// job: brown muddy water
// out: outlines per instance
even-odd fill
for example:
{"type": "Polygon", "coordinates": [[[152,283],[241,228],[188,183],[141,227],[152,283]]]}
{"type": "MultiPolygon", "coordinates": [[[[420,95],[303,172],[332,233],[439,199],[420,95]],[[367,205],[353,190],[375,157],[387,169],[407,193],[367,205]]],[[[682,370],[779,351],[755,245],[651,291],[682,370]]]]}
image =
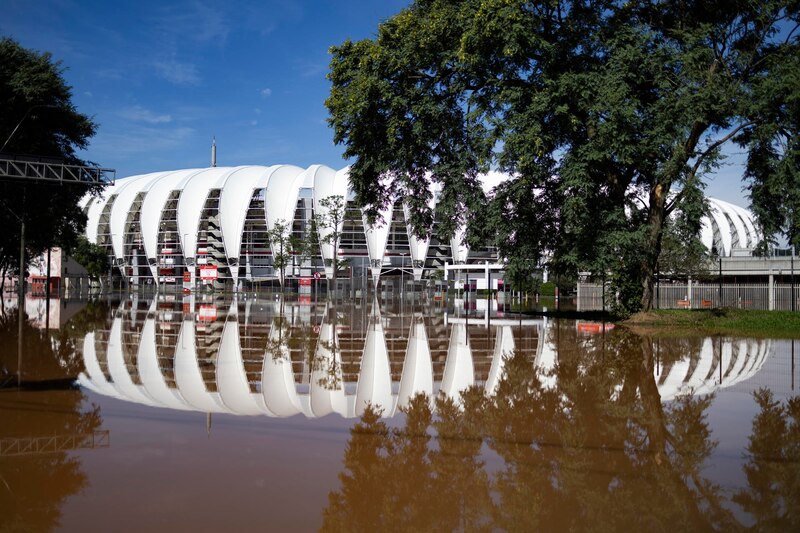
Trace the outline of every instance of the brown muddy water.
{"type": "Polygon", "coordinates": [[[244,297],[224,300],[179,295],[148,299],[133,296],[121,301],[51,302],[64,318],[41,315],[41,302],[28,302],[19,367],[17,310],[5,308],[0,324],[0,530],[163,531],[272,530],[276,531],[623,530],[667,531],[765,529],[797,532],[800,519],[800,405],[794,341],[727,337],[642,337],[608,324],[516,316],[489,302],[359,302],[334,305],[244,297]]]}

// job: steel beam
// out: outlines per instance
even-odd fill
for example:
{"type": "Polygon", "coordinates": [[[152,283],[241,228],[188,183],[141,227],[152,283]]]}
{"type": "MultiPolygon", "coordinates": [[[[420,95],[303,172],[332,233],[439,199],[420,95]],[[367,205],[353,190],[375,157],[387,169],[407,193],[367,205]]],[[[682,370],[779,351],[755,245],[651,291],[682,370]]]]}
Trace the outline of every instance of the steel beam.
{"type": "Polygon", "coordinates": [[[44,181],[64,183],[103,184],[113,184],[115,179],[115,169],[88,166],[72,165],[40,161],[30,161],[15,159],[0,158],[0,179],[18,179],[30,181],[44,181]]]}

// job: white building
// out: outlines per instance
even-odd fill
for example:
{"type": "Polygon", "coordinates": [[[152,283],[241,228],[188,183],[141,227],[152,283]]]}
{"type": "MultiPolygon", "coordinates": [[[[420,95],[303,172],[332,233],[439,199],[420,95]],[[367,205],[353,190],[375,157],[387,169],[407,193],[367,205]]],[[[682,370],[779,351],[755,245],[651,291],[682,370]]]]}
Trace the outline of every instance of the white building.
{"type": "MultiPolygon", "coordinates": [[[[81,203],[88,215],[87,234],[90,241],[108,247],[117,271],[136,284],[148,282],[164,285],[187,283],[193,285],[201,278],[214,278],[236,286],[242,281],[254,283],[279,278],[273,266],[268,234],[278,221],[288,222],[293,238],[302,239],[308,235],[314,215],[326,215],[320,200],[337,195],[347,200],[345,219],[340,226],[341,238],[337,251],[323,241],[330,228],[319,228],[321,242],[315,258],[297,258],[284,274],[289,279],[308,277],[314,274],[332,278],[332,258],[347,259],[350,269],[344,276],[366,280],[368,272],[376,283],[381,276],[402,275],[419,280],[446,263],[474,264],[498,260],[492,248],[472,250],[460,243],[464,234],[460,231],[449,240],[418,239],[409,231],[407,211],[399,201],[382,215],[385,225],[369,228],[361,211],[352,201],[347,167],[338,171],[322,165],[314,165],[306,169],[289,165],[217,167],[160,172],[119,179],[98,197],[86,197],[81,203]]],[[[751,249],[760,238],[752,217],[745,209],[710,198],[711,216],[704,220],[701,238],[709,249],[715,247],[727,256],[751,249]]],[[[491,172],[480,179],[486,192],[506,178],[503,174],[491,172]]]]}

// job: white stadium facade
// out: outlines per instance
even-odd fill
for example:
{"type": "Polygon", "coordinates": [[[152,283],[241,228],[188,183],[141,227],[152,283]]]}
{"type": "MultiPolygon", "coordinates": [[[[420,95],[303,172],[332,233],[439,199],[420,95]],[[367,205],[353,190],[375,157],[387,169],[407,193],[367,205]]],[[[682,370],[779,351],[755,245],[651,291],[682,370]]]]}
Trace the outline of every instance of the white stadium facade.
{"type": "MultiPolygon", "coordinates": [[[[86,232],[89,241],[107,247],[116,271],[134,284],[174,285],[216,282],[234,286],[277,281],[280,274],[273,267],[269,233],[278,221],[288,222],[293,239],[306,239],[315,214],[325,216],[325,207],[319,202],[326,197],[340,196],[346,200],[346,215],[341,227],[341,238],[337,250],[322,241],[314,259],[296,257],[283,273],[288,282],[313,276],[332,278],[332,255],[348,260],[350,270],[345,277],[377,281],[383,276],[405,275],[416,280],[423,279],[446,264],[481,264],[499,261],[493,248],[470,249],[461,243],[463,232],[446,241],[417,239],[408,229],[407,212],[400,201],[382,214],[385,224],[369,229],[349,187],[348,168],[337,170],[316,164],[305,169],[291,165],[259,166],[215,167],[158,172],[119,179],[99,196],[84,197],[82,204],[88,219],[86,232]]],[[[725,256],[749,253],[760,238],[752,216],[746,209],[710,198],[710,216],[704,219],[701,239],[708,248],[718,250],[725,256]]],[[[506,178],[502,173],[490,172],[480,178],[486,192],[506,178]]],[[[324,241],[330,229],[318,227],[320,240],[324,241]]]]}

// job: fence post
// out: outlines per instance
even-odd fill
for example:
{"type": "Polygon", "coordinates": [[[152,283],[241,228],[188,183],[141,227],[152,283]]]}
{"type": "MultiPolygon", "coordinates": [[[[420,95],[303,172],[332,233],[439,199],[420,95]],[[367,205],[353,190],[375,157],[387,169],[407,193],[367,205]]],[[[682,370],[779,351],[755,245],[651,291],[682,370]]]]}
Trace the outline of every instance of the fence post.
{"type": "Polygon", "coordinates": [[[774,310],[774,276],[771,271],[769,275],[768,290],[768,310],[774,310]]]}
{"type": "Polygon", "coordinates": [[[692,308],[692,281],[690,276],[689,278],[687,278],[688,283],[687,292],[688,308],[692,308]]]}

